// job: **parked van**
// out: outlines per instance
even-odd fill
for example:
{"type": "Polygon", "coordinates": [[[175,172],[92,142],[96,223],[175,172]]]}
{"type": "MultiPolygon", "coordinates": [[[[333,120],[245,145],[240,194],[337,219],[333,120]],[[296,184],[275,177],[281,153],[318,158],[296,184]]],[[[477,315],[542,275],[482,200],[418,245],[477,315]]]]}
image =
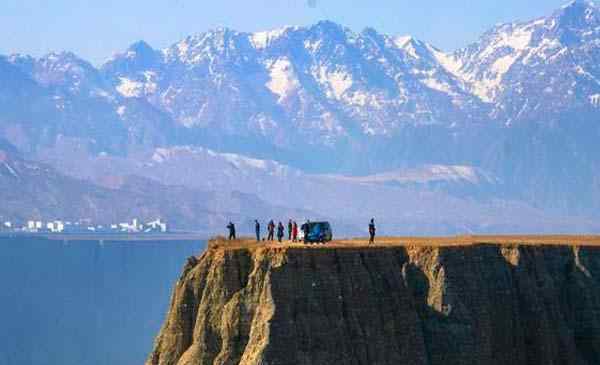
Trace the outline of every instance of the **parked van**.
{"type": "Polygon", "coordinates": [[[332,231],[329,222],[309,222],[308,225],[308,234],[306,238],[305,237],[305,242],[309,242],[313,243],[317,242],[322,243],[328,242],[332,240],[332,231]]]}

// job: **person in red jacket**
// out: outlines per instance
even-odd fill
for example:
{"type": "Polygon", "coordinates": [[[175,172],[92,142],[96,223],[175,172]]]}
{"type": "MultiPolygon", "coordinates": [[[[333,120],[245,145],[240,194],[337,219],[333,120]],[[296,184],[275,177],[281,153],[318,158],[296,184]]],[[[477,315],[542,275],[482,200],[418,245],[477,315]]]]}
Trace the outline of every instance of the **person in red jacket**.
{"type": "Polygon", "coordinates": [[[297,221],[293,221],[292,226],[292,240],[293,242],[297,242],[298,232],[298,226],[296,222],[297,221]]]}

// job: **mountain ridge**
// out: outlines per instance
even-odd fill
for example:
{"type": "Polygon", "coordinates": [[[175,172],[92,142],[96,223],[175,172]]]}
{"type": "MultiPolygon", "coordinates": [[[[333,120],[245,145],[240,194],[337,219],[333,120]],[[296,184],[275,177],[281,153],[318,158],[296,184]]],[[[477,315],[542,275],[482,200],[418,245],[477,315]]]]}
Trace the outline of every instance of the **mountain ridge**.
{"type": "MultiPolygon", "coordinates": [[[[16,146],[28,159],[47,161],[69,176],[88,169],[86,165],[73,166],[73,161],[97,161],[107,156],[126,164],[143,165],[147,154],[158,149],[172,150],[186,146],[263,161],[273,160],[307,175],[386,176],[399,171],[423,170],[430,166],[460,166],[494,176],[501,185],[482,182],[472,200],[519,202],[554,216],[598,217],[600,156],[596,141],[600,136],[600,29],[597,6],[577,0],[543,18],[495,26],[472,45],[450,54],[414,38],[381,34],[369,27],[357,33],[328,20],[306,27],[289,27],[265,32],[245,33],[223,28],[186,37],[160,51],[139,40],[97,68],[69,53],[54,53],[38,58],[18,56],[0,57],[0,107],[0,135],[16,146]],[[60,154],[66,144],[75,144],[84,156],[60,154]]],[[[157,181],[188,175],[189,168],[209,174],[217,181],[231,181],[226,172],[239,176],[219,159],[191,158],[168,176],[154,167],[138,173],[157,181]]],[[[455,184],[417,186],[422,193],[446,194],[449,199],[469,197],[455,184]]],[[[282,191],[267,176],[259,186],[266,191],[282,191]]],[[[118,164],[104,169],[107,175],[123,175],[118,164]]],[[[329,195],[340,182],[319,183],[329,195]]],[[[282,182],[302,192],[305,186],[291,179],[282,182]]],[[[246,176],[266,176],[246,165],[246,176]]],[[[407,198],[397,191],[388,201],[407,198]]],[[[285,200],[273,192],[267,199],[285,200]]],[[[197,183],[190,179],[185,183],[192,187],[197,183]]],[[[419,205],[407,209],[420,211],[419,205]]]]}

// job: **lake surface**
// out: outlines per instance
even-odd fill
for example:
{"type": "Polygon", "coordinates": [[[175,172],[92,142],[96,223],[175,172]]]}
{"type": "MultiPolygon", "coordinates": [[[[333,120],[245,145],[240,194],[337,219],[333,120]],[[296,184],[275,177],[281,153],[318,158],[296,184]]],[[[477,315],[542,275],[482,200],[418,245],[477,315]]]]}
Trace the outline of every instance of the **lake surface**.
{"type": "Polygon", "coordinates": [[[188,257],[201,252],[207,244],[203,241],[171,242],[124,242],[99,244],[93,241],[68,243],[35,238],[1,238],[0,243],[0,364],[15,365],[96,365],[119,364],[128,365],[143,364],[166,315],[172,289],[188,257]]]}

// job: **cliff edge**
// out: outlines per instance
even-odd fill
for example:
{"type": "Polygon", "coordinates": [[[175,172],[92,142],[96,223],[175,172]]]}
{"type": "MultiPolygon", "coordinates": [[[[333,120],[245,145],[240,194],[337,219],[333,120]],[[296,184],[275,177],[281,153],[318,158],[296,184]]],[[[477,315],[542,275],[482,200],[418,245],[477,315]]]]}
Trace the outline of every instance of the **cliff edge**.
{"type": "Polygon", "coordinates": [[[227,247],[213,243],[200,257],[189,259],[174,290],[168,315],[146,365],[246,364],[590,364],[600,364],[600,247],[560,246],[481,244],[459,246],[408,246],[396,245],[372,247],[319,246],[315,247],[227,247]]]}

